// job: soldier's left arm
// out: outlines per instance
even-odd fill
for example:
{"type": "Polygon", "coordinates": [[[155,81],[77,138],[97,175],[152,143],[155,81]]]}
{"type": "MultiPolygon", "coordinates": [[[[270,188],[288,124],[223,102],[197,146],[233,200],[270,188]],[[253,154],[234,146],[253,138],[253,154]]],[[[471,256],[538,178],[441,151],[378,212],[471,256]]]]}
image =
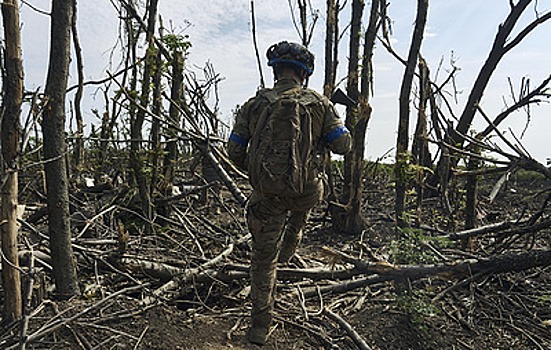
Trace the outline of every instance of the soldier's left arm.
{"type": "Polygon", "coordinates": [[[322,131],[323,140],[328,147],[333,153],[340,154],[347,154],[350,150],[352,141],[350,132],[341,120],[334,106],[328,99],[324,99],[325,110],[322,131]]]}

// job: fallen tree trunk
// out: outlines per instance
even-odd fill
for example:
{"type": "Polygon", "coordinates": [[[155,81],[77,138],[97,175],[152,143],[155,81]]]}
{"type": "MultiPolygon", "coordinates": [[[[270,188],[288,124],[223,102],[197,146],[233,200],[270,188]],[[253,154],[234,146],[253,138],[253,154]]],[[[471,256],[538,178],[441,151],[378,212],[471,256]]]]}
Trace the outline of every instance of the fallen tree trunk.
{"type": "Polygon", "coordinates": [[[303,289],[303,295],[306,297],[311,297],[319,294],[336,293],[345,293],[349,291],[367,286],[385,282],[390,281],[394,278],[387,276],[383,276],[375,275],[353,280],[347,280],[343,282],[337,284],[333,284],[324,286],[317,286],[307,287],[303,289]]]}
{"type": "MultiPolygon", "coordinates": [[[[352,268],[339,270],[327,269],[299,269],[283,268],[278,270],[278,279],[287,281],[304,279],[317,280],[333,280],[350,279],[355,276],[364,275],[378,275],[357,280],[350,280],[340,284],[320,287],[319,291],[323,293],[330,292],[344,292],[367,285],[391,280],[416,279],[431,276],[439,276],[447,278],[462,278],[469,275],[477,274],[486,275],[494,273],[517,272],[536,267],[543,267],[551,265],[551,250],[539,250],[516,254],[509,254],[481,259],[471,259],[449,264],[407,266],[403,265],[394,265],[384,262],[370,263],[353,258],[345,254],[329,248],[323,248],[328,252],[338,257],[346,263],[353,264],[352,268]]],[[[133,267],[147,270],[148,274],[164,278],[173,277],[170,281],[156,290],[153,296],[160,296],[171,290],[175,290],[184,285],[192,279],[196,282],[203,282],[217,280],[224,282],[229,282],[236,279],[243,279],[248,278],[248,266],[231,264],[224,265],[217,269],[210,268],[215,262],[219,262],[231,252],[231,246],[214,259],[197,268],[184,269],[143,261],[133,267]]],[[[317,293],[317,286],[305,291],[310,295],[317,293]]],[[[125,259],[124,263],[137,263],[129,259],[125,259]]],[[[147,300],[146,304],[153,302],[153,298],[147,300]]]]}
{"type": "Polygon", "coordinates": [[[551,219],[548,219],[535,224],[530,224],[529,221],[515,222],[509,222],[507,221],[488,225],[476,228],[466,230],[454,233],[450,233],[441,237],[450,239],[451,240],[460,240],[491,233],[495,233],[500,237],[539,231],[543,229],[551,227],[551,219]]]}
{"type": "MultiPolygon", "coordinates": [[[[323,248],[326,255],[332,256],[341,262],[338,269],[317,268],[303,269],[282,268],[277,271],[279,280],[288,282],[304,279],[313,281],[326,280],[332,281],[339,280],[349,280],[339,284],[311,288],[306,291],[309,296],[319,292],[333,292],[337,293],[352,290],[366,285],[393,280],[401,281],[408,279],[412,280],[430,276],[440,276],[448,279],[459,278],[476,274],[481,275],[496,274],[508,272],[517,272],[536,267],[543,267],[551,265],[551,250],[537,250],[514,254],[508,254],[479,259],[470,259],[448,264],[422,265],[409,266],[405,265],[394,265],[387,262],[366,262],[330,248],[323,248]],[[353,278],[362,275],[372,276],[354,280],[353,278]]],[[[238,264],[224,264],[214,267],[220,263],[232,253],[234,245],[230,244],[226,249],[213,259],[195,268],[185,269],[164,264],[135,259],[121,259],[121,263],[132,270],[144,272],[151,276],[171,280],[153,292],[153,295],[144,300],[144,304],[152,304],[158,298],[172,291],[178,290],[192,280],[199,283],[216,280],[222,282],[230,282],[237,279],[247,279],[249,275],[249,266],[238,264]]]]}
{"type": "MultiPolygon", "coordinates": [[[[207,266],[202,265],[201,267],[187,269],[149,260],[136,258],[122,257],[118,259],[118,263],[133,272],[140,272],[161,280],[170,280],[171,289],[175,288],[178,283],[184,283],[193,277],[194,281],[203,282],[214,279],[224,282],[229,282],[235,278],[248,277],[249,266],[233,264],[221,265],[218,269],[206,268],[213,265],[211,260],[207,266]],[[176,283],[175,279],[181,280],[176,283]]],[[[294,280],[308,279],[313,280],[336,280],[349,279],[363,272],[353,269],[342,269],[338,270],[332,269],[315,268],[303,269],[282,268],[277,271],[278,279],[287,281],[294,280]]],[[[222,254],[226,255],[230,253],[226,251],[222,254]]]]}
{"type": "Polygon", "coordinates": [[[495,223],[483,226],[465,230],[457,232],[449,233],[445,235],[441,236],[441,237],[456,241],[465,239],[486,234],[509,229],[515,224],[508,221],[502,221],[504,222],[495,223]]]}
{"type": "Polygon", "coordinates": [[[551,250],[537,250],[516,254],[507,254],[481,259],[471,259],[449,264],[406,266],[394,265],[386,263],[372,263],[366,262],[352,258],[347,255],[328,248],[323,249],[354,265],[353,271],[365,274],[378,274],[382,276],[391,276],[395,279],[404,279],[402,278],[417,279],[429,276],[444,276],[448,278],[457,277],[479,273],[484,274],[512,272],[518,272],[537,267],[545,267],[551,265],[551,250]]]}

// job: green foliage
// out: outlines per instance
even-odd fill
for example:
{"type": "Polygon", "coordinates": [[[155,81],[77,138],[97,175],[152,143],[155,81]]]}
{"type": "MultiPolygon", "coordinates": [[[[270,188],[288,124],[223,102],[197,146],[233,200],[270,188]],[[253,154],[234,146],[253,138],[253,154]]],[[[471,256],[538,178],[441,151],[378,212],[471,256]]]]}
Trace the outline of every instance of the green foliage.
{"type": "Polygon", "coordinates": [[[538,298],[538,301],[542,306],[547,307],[551,307],[551,294],[545,294],[547,295],[543,295],[538,298]]]}
{"type": "Polygon", "coordinates": [[[192,46],[191,42],[188,40],[190,35],[169,34],[162,36],[161,40],[166,47],[172,51],[182,51],[185,55],[192,46]]]}
{"type": "Polygon", "coordinates": [[[158,48],[154,46],[149,46],[146,53],[146,57],[149,59],[154,60],[154,59],[158,54],[159,50],[158,48]]]}
{"type": "Polygon", "coordinates": [[[400,162],[402,166],[400,174],[396,174],[396,183],[407,183],[413,181],[417,183],[421,182],[424,177],[426,173],[434,173],[432,169],[415,163],[413,160],[413,156],[411,152],[406,151],[401,153],[397,156],[397,162],[400,162]]]}
{"type": "Polygon", "coordinates": [[[439,314],[440,310],[430,302],[430,300],[424,295],[422,291],[417,292],[411,292],[399,295],[396,298],[396,304],[398,308],[409,316],[412,323],[419,327],[420,331],[424,329],[423,327],[425,318],[434,316],[439,314]]]}
{"type": "Polygon", "coordinates": [[[452,243],[449,239],[438,237],[426,236],[421,229],[407,227],[405,228],[400,228],[402,234],[400,238],[391,242],[390,247],[391,257],[391,261],[396,264],[428,264],[437,262],[439,259],[438,255],[432,250],[426,247],[429,244],[436,248],[442,248],[449,247],[452,243]]]}

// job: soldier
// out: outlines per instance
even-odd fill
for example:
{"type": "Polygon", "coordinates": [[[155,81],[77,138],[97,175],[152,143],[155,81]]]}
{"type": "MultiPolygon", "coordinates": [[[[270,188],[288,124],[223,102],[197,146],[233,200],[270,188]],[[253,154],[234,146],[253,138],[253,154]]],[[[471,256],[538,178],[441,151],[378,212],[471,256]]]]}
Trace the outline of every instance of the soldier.
{"type": "MultiPolygon", "coordinates": [[[[271,46],[267,51],[268,65],[272,67],[275,81],[273,88],[261,90],[244,104],[237,113],[235,123],[228,142],[228,151],[230,159],[241,169],[248,170],[253,190],[247,209],[248,228],[252,235],[251,282],[252,317],[249,339],[252,343],[263,345],[266,341],[272,320],[277,262],[284,263],[291,259],[299,242],[310,211],[323,197],[323,173],[316,153],[320,154],[323,147],[328,147],[333,153],[346,154],[351,148],[351,135],[339,118],[334,106],[327,98],[311,89],[305,87],[305,83],[314,70],[314,55],[300,44],[283,41],[271,46]],[[251,149],[256,133],[258,142],[262,143],[257,134],[265,128],[266,110],[277,108],[272,105],[280,96],[297,96],[299,108],[307,109],[309,137],[305,139],[312,144],[300,145],[313,154],[305,158],[307,163],[299,166],[306,176],[303,186],[294,192],[283,190],[278,193],[267,193],[251,179],[251,165],[258,161],[258,152],[251,156],[251,149]]],[[[297,140],[289,140],[288,144],[297,140]]],[[[264,164],[263,168],[270,168],[264,164]]]]}

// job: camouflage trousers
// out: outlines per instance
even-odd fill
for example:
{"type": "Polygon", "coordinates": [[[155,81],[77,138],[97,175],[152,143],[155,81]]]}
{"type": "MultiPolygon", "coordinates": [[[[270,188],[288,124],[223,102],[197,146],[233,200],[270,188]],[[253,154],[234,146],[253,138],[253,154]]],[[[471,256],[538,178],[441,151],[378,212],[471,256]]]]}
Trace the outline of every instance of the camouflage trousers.
{"type": "Polygon", "coordinates": [[[320,200],[323,193],[323,187],[320,181],[314,181],[306,186],[306,190],[300,196],[292,197],[265,197],[255,191],[250,200],[247,212],[248,227],[252,235],[252,252],[250,273],[251,279],[252,324],[265,327],[271,322],[271,316],[274,303],[274,296],[276,281],[276,269],[284,231],[286,240],[295,240],[294,244],[298,243],[302,229],[305,225],[310,211],[320,200]]]}

